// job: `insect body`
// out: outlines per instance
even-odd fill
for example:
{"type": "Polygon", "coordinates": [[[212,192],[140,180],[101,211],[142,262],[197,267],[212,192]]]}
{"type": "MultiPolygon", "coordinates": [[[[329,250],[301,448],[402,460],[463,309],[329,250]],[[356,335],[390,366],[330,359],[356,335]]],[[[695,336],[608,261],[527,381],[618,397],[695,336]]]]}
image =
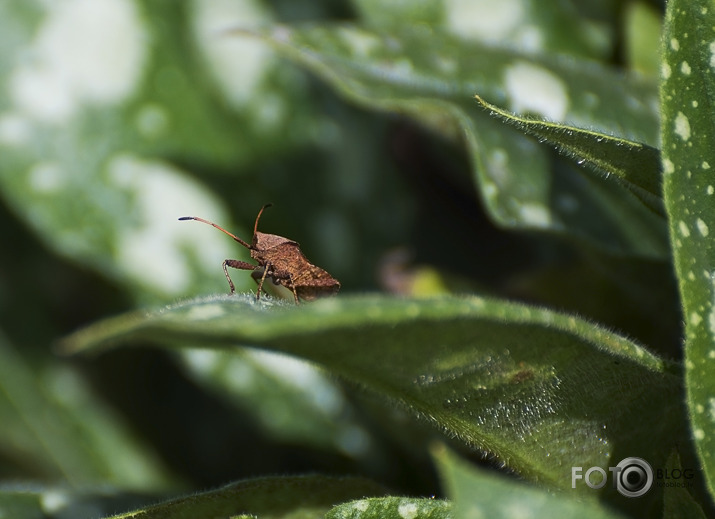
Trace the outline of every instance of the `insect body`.
{"type": "Polygon", "coordinates": [[[256,299],[260,298],[266,278],[272,279],[273,283],[292,290],[296,304],[301,300],[309,301],[317,298],[336,294],[340,288],[340,283],[325,270],[310,263],[300,249],[298,243],[280,236],[257,231],[258,222],[265,208],[272,204],[262,206],[255,220],[253,237],[251,245],[212,222],[198,217],[182,217],[178,220],[194,220],[211,225],[223,232],[248,249],[252,258],[257,261],[258,265],[227,258],[223,263],[223,269],[232,293],[236,292],[235,287],[229,275],[227,267],[253,271],[251,275],[258,283],[256,299]]]}

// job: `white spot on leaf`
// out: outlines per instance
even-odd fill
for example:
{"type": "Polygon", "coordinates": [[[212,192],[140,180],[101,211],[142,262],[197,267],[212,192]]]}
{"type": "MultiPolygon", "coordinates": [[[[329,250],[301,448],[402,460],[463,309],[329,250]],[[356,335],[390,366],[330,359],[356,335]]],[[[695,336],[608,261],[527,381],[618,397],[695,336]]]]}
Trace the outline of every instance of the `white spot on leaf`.
{"type": "Polygon", "coordinates": [[[505,77],[506,89],[509,95],[512,111],[519,113],[535,113],[552,120],[563,120],[567,112],[569,103],[566,85],[560,78],[545,68],[525,62],[518,62],[506,68],[505,77]]]}
{"type": "Polygon", "coordinates": [[[107,167],[109,181],[119,189],[130,192],[134,200],[133,219],[138,220],[133,224],[128,223],[121,227],[116,250],[118,266],[132,279],[167,294],[180,294],[187,288],[193,276],[183,249],[190,247],[209,272],[220,271],[220,260],[229,257],[231,250],[220,234],[200,232],[208,229],[197,229],[194,233],[190,224],[176,221],[178,217],[186,215],[202,217],[213,220],[225,220],[225,216],[215,208],[217,203],[203,187],[176,169],[159,161],[142,160],[131,155],[125,154],[113,157],[107,167]]]}
{"type": "Polygon", "coordinates": [[[70,507],[72,501],[67,493],[59,490],[50,490],[41,493],[41,503],[43,511],[49,514],[54,515],[61,511],[70,507]]]}
{"type": "Polygon", "coordinates": [[[671,69],[668,63],[667,62],[663,62],[661,66],[661,72],[663,79],[669,79],[671,75],[671,69]]]}
{"type": "Polygon", "coordinates": [[[672,174],[675,170],[674,164],[673,163],[670,159],[666,158],[663,159],[663,163],[664,173],[667,174],[672,174]]]}
{"type": "Polygon", "coordinates": [[[685,75],[690,75],[691,73],[691,68],[686,60],[681,63],[681,72],[685,75]]]}
{"type": "Polygon", "coordinates": [[[418,506],[414,503],[403,503],[398,506],[398,513],[402,519],[412,519],[416,518],[419,511],[418,506]]]}
{"type": "Polygon", "coordinates": [[[205,349],[184,349],[182,355],[186,361],[195,371],[205,375],[209,375],[215,370],[219,369],[222,365],[222,360],[223,358],[218,352],[205,349]]]}
{"type": "Polygon", "coordinates": [[[520,27],[518,31],[517,44],[520,48],[533,51],[540,51],[544,46],[543,39],[544,41],[543,32],[539,27],[530,25],[520,27]]]}
{"type": "Polygon", "coordinates": [[[146,56],[146,36],[133,0],[66,0],[62,2],[47,2],[48,12],[27,54],[31,58],[21,62],[13,71],[10,78],[10,94],[13,101],[22,111],[40,120],[58,123],[71,118],[82,104],[119,103],[128,97],[137,86],[146,56]]]}
{"type": "MultiPolygon", "coordinates": [[[[709,328],[712,335],[715,335],[715,301],[711,301],[711,307],[708,322],[709,328]]],[[[715,276],[713,273],[709,273],[709,276],[711,284],[711,293],[715,293],[715,276]]]]}
{"type": "Polygon", "coordinates": [[[508,162],[509,158],[506,150],[499,148],[494,148],[488,156],[488,171],[491,179],[497,188],[506,188],[511,180],[511,171],[508,162]]]}
{"type": "Polygon", "coordinates": [[[685,222],[681,220],[678,223],[679,230],[681,235],[686,238],[690,236],[690,231],[685,222]]]}
{"type": "Polygon", "coordinates": [[[506,39],[521,26],[522,20],[525,14],[522,0],[444,0],[445,18],[448,30],[454,34],[463,38],[472,40],[499,41],[506,39]]]}
{"type": "Polygon", "coordinates": [[[524,222],[534,227],[541,228],[547,228],[551,223],[551,215],[548,209],[542,205],[534,203],[524,203],[520,205],[519,210],[520,216],[524,222]]]}
{"type": "Polygon", "coordinates": [[[191,307],[187,316],[188,320],[193,321],[199,321],[208,320],[223,316],[225,314],[225,310],[220,305],[212,304],[206,304],[204,305],[199,305],[191,307]]]}
{"type": "Polygon", "coordinates": [[[352,28],[346,28],[338,32],[342,40],[347,43],[355,57],[364,58],[372,56],[374,52],[378,51],[383,47],[380,39],[371,33],[352,28]]]}
{"type": "Polygon", "coordinates": [[[193,31],[199,47],[209,66],[209,70],[225,97],[235,106],[241,107],[253,99],[273,61],[273,54],[265,44],[254,38],[244,35],[226,34],[225,31],[235,28],[248,28],[268,22],[269,16],[260,2],[249,0],[237,2],[229,0],[195,0],[193,4],[194,16],[192,17],[194,24],[193,31]]]}
{"type": "Polygon", "coordinates": [[[691,132],[688,118],[683,113],[679,111],[675,118],[674,124],[675,128],[674,130],[677,135],[684,141],[689,141],[691,132]]]}
{"type": "Polygon", "coordinates": [[[696,226],[701,235],[704,237],[708,236],[709,232],[709,228],[708,226],[702,219],[698,218],[696,222],[696,226]]]}
{"type": "Polygon", "coordinates": [[[354,425],[349,425],[341,429],[336,442],[341,451],[353,457],[360,457],[365,455],[369,450],[371,442],[368,433],[361,427],[354,425]]]}
{"type": "Polygon", "coordinates": [[[345,405],[344,399],[325,376],[313,366],[302,360],[285,355],[266,351],[254,350],[246,353],[254,362],[267,370],[274,376],[278,378],[284,383],[295,387],[297,391],[301,391],[309,402],[316,408],[329,415],[336,415],[345,405]]]}

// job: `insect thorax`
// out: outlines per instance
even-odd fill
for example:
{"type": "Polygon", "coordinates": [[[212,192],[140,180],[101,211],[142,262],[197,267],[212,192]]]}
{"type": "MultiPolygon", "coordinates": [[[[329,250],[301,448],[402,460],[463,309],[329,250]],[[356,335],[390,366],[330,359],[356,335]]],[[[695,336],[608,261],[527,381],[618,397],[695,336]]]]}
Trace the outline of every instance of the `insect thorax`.
{"type": "Polygon", "coordinates": [[[298,245],[297,243],[284,237],[272,234],[268,234],[257,232],[254,237],[252,246],[259,251],[263,251],[288,244],[298,245]]]}

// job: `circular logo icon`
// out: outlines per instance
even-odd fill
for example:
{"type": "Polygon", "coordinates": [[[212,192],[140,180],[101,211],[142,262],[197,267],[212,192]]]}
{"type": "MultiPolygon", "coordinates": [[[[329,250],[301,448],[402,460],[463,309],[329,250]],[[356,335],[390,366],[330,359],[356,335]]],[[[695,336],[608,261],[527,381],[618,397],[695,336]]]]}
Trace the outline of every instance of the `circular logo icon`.
{"type": "Polygon", "coordinates": [[[653,471],[649,463],[640,458],[634,457],[624,458],[617,466],[619,470],[614,474],[616,481],[616,489],[623,495],[627,497],[639,497],[645,494],[652,486],[654,479],[653,471]]]}

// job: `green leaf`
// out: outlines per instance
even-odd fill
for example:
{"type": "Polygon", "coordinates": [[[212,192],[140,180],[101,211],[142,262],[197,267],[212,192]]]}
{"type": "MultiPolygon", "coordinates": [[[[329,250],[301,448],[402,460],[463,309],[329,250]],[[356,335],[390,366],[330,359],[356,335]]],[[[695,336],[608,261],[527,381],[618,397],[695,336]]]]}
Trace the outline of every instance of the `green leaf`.
{"type": "MultiPolygon", "coordinates": [[[[675,478],[671,481],[666,481],[666,487],[664,491],[663,518],[676,517],[688,517],[694,519],[705,519],[706,515],[700,505],[683,485],[688,483],[692,485],[693,480],[683,477],[675,478]]],[[[666,464],[666,470],[669,474],[673,474],[673,470],[683,474],[683,470],[678,453],[674,450],[669,457],[666,464]]]]}
{"type": "Polygon", "coordinates": [[[594,22],[576,10],[573,4],[564,0],[556,0],[546,3],[536,0],[524,0],[517,2],[453,2],[442,0],[414,0],[407,2],[396,0],[352,0],[366,24],[388,30],[403,29],[406,24],[426,24],[436,30],[447,33],[464,40],[493,44],[509,45],[532,53],[546,53],[551,52],[586,56],[594,58],[607,56],[611,43],[607,28],[601,23],[594,22]]]}
{"type": "Polygon", "coordinates": [[[679,434],[677,418],[682,416],[679,379],[668,365],[638,345],[583,320],[536,308],[476,297],[461,298],[449,297],[420,300],[396,299],[375,296],[335,298],[298,306],[266,300],[258,303],[249,295],[241,297],[220,297],[190,301],[157,310],[127,314],[98,323],[67,338],[61,346],[65,352],[85,351],[131,340],[148,340],[167,344],[186,343],[221,348],[244,344],[287,353],[321,364],[330,371],[417,412],[467,444],[490,452],[526,477],[557,487],[571,488],[570,466],[606,466],[614,452],[644,457],[657,466],[669,446],[679,434]],[[656,402],[651,396],[654,390],[664,397],[656,402]]]}
{"type": "Polygon", "coordinates": [[[326,515],[326,519],[403,519],[407,518],[414,519],[451,519],[453,516],[451,512],[452,508],[451,503],[441,500],[421,498],[395,497],[383,497],[358,500],[338,505],[330,510],[326,515]]]}
{"type": "Polygon", "coordinates": [[[308,445],[314,448],[334,448],[348,456],[363,454],[366,447],[364,436],[355,433],[362,430],[350,411],[351,407],[337,384],[314,366],[296,359],[263,351],[226,352],[203,349],[190,349],[182,352],[181,358],[189,376],[203,387],[211,391],[216,397],[228,402],[253,418],[261,427],[265,435],[277,441],[294,445],[308,445]]]}
{"type": "MultiPolygon", "coordinates": [[[[272,30],[259,33],[237,29],[236,35],[258,34],[284,55],[308,67],[353,99],[371,107],[404,111],[426,122],[440,123],[433,110],[421,115],[418,110],[420,103],[431,100],[448,100],[461,107],[471,106],[474,93],[510,107],[514,112],[538,114],[556,121],[582,123],[596,131],[613,132],[620,137],[655,146],[657,141],[656,85],[650,80],[626,76],[597,63],[561,60],[549,55],[538,57],[506,47],[467,43],[438,31],[415,28],[386,33],[348,25],[295,27],[277,26],[272,30]],[[520,81],[534,81],[525,87],[520,81]]],[[[442,126],[445,133],[450,129],[442,126]]]]}
{"type": "Polygon", "coordinates": [[[715,48],[715,7],[710,1],[700,0],[691,1],[673,0],[668,3],[663,49],[661,100],[663,119],[662,127],[664,183],[664,197],[670,221],[670,234],[686,324],[685,351],[685,377],[692,432],[711,493],[715,494],[715,378],[712,374],[715,355],[715,245],[710,233],[715,231],[715,153],[715,89],[713,79],[715,48]]]}
{"type": "Polygon", "coordinates": [[[35,484],[19,484],[7,483],[0,485],[0,517],[11,519],[93,519],[106,516],[122,509],[135,508],[145,502],[156,499],[129,492],[125,493],[115,492],[107,488],[85,487],[78,489],[59,486],[43,486],[35,484]]]}
{"type": "Polygon", "coordinates": [[[514,481],[485,470],[475,468],[442,446],[434,450],[434,456],[448,497],[452,500],[455,519],[465,519],[480,517],[515,519],[522,517],[527,513],[529,517],[540,518],[562,518],[569,519],[575,517],[587,519],[600,519],[622,517],[594,499],[586,501],[577,500],[575,496],[564,493],[552,494],[543,489],[532,487],[523,482],[514,481]]]}
{"type": "Polygon", "coordinates": [[[658,9],[642,0],[627,3],[624,14],[625,22],[625,45],[626,59],[630,69],[652,76],[657,76],[660,68],[659,43],[661,38],[662,22],[662,16],[658,9]]]}
{"type": "Polygon", "coordinates": [[[232,20],[248,25],[265,23],[271,18],[258,1],[211,4],[190,1],[178,5],[155,2],[141,3],[106,0],[102,3],[72,2],[52,7],[48,4],[2,3],[0,10],[0,193],[4,202],[56,253],[93,268],[150,300],[219,290],[221,280],[201,267],[225,259],[229,244],[219,245],[219,236],[196,238],[201,245],[191,251],[186,230],[175,221],[187,211],[229,225],[225,203],[188,175],[187,170],[232,171],[261,157],[271,157],[310,138],[315,125],[295,70],[280,65],[269,48],[257,40],[240,42],[217,35],[232,20]],[[162,264],[170,257],[176,268],[165,269],[162,264]]]}
{"type": "Polygon", "coordinates": [[[48,517],[43,509],[40,495],[25,489],[18,490],[3,488],[0,487],[0,517],[10,517],[18,519],[44,519],[48,517]]]}
{"type": "Polygon", "coordinates": [[[494,116],[503,121],[513,125],[521,131],[553,145],[562,153],[572,157],[580,164],[585,164],[607,176],[613,175],[614,179],[635,195],[647,207],[660,215],[666,215],[662,202],[661,169],[660,153],[658,149],[639,143],[597,132],[536,119],[523,117],[509,112],[490,104],[476,95],[476,100],[494,116]]]}
{"type": "Polygon", "coordinates": [[[148,449],[137,442],[118,418],[94,398],[78,376],[67,368],[54,367],[41,373],[34,372],[13,349],[4,336],[0,334],[0,445],[0,452],[10,456],[11,461],[19,467],[22,473],[33,474],[50,479],[61,479],[73,484],[119,483],[126,488],[147,490],[167,486],[169,479],[156,458],[148,449]]]}
{"type": "MultiPolygon", "coordinates": [[[[509,48],[464,41],[422,26],[382,32],[349,26],[292,28],[281,26],[260,35],[282,54],[315,72],[346,96],[367,108],[404,113],[449,138],[463,139],[471,158],[475,180],[491,217],[501,226],[554,231],[587,240],[613,251],[663,259],[669,254],[665,224],[612,178],[587,178],[588,187],[579,187],[583,180],[556,176],[546,147],[491,118],[472,101],[475,93],[515,112],[533,114],[551,120],[655,147],[657,140],[658,114],[655,84],[641,79],[626,77],[602,65],[524,54],[509,48]]],[[[236,31],[240,37],[248,32],[236,31]]]]}
{"type": "Polygon", "coordinates": [[[323,476],[298,476],[296,477],[270,477],[253,479],[231,484],[212,491],[195,494],[127,513],[111,516],[115,519],[131,518],[150,519],[167,519],[179,517],[231,517],[243,515],[268,519],[286,517],[322,518],[331,507],[342,502],[363,497],[367,495],[382,495],[385,489],[376,484],[362,478],[334,478],[323,476]]]}

